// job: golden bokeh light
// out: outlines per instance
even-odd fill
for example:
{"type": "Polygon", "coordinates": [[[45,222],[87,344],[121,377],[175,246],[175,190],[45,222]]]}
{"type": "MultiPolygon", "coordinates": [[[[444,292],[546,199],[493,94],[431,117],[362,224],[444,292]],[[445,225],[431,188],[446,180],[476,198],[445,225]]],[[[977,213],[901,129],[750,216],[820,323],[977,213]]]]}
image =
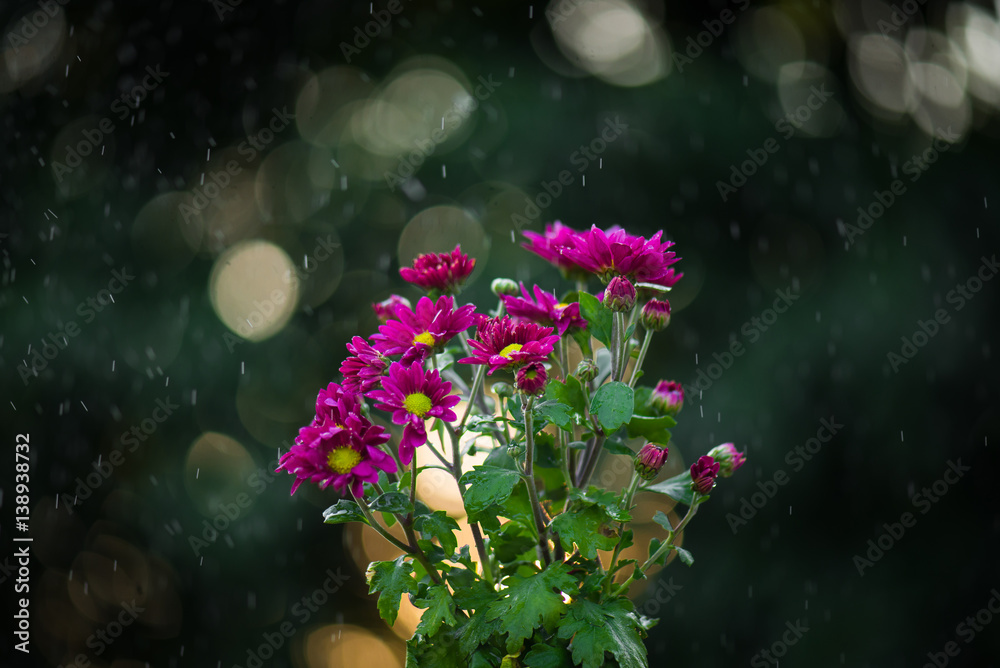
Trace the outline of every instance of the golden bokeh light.
{"type": "Polygon", "coordinates": [[[309,633],[304,643],[306,665],[310,668],[343,668],[349,666],[364,666],[374,668],[402,668],[402,662],[398,653],[393,650],[386,641],[374,633],[358,626],[342,624],[332,624],[317,628],[309,633]]]}
{"type": "Polygon", "coordinates": [[[237,508],[240,513],[245,512],[255,496],[249,493],[248,479],[257,469],[256,463],[244,446],[233,438],[217,432],[205,432],[196,439],[189,448],[185,461],[184,473],[186,490],[195,507],[204,515],[213,516],[221,513],[221,504],[237,508]],[[242,494],[247,497],[241,505],[238,498],[242,494]]]}
{"type": "Polygon", "coordinates": [[[262,341],[281,331],[295,312],[299,293],[299,280],[292,261],[282,249],[273,243],[259,240],[251,240],[235,245],[217,258],[209,280],[209,292],[212,304],[218,317],[231,330],[243,338],[252,341],[262,341]]]}
{"type": "Polygon", "coordinates": [[[9,92],[28,83],[32,80],[45,74],[57,63],[67,41],[67,25],[65,13],[62,7],[53,3],[51,13],[42,10],[41,5],[36,3],[27,3],[23,5],[26,9],[9,22],[4,34],[0,80],[0,93],[9,92]]]}

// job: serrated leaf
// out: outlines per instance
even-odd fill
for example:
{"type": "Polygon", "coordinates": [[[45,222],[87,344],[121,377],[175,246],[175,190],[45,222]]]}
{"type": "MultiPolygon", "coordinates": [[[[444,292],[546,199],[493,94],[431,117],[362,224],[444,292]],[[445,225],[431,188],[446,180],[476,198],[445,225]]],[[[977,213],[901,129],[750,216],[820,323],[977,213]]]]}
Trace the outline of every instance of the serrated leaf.
{"type": "Polygon", "coordinates": [[[393,625],[398,614],[401,596],[408,593],[413,594],[417,593],[417,581],[412,577],[413,567],[411,563],[405,560],[405,554],[392,561],[372,562],[369,566],[367,574],[370,587],[369,594],[380,592],[377,605],[380,615],[389,627],[393,625]]]}
{"type": "Polygon", "coordinates": [[[579,379],[574,376],[569,376],[565,383],[557,379],[551,379],[546,387],[545,394],[545,399],[568,405],[575,413],[582,415],[585,411],[586,405],[584,391],[579,379]]]}
{"type": "Polygon", "coordinates": [[[605,536],[600,530],[602,526],[610,521],[610,517],[603,508],[595,504],[575,504],[568,512],[564,512],[556,516],[551,523],[552,530],[559,534],[560,543],[567,552],[571,552],[575,542],[584,558],[595,559],[597,550],[610,550],[614,548],[617,539],[612,536],[605,536]]]}
{"type": "Polygon", "coordinates": [[[627,384],[615,381],[605,384],[598,388],[593,397],[591,403],[590,411],[598,420],[603,430],[608,434],[612,433],[625,424],[633,417],[634,399],[633,390],[627,384]]]}
{"type": "Polygon", "coordinates": [[[685,565],[690,566],[693,564],[694,560],[693,556],[690,552],[683,548],[676,546],[671,547],[678,552],[678,556],[685,565]]]}
{"type": "Polygon", "coordinates": [[[604,449],[615,455],[620,455],[634,457],[635,452],[619,440],[609,438],[605,440],[603,445],[604,449]]]}
{"type": "Polygon", "coordinates": [[[410,503],[408,495],[400,492],[387,492],[372,500],[369,505],[371,510],[386,513],[405,514],[413,512],[414,508],[410,503]]]}
{"type": "Polygon", "coordinates": [[[498,619],[491,619],[487,617],[487,611],[483,610],[473,615],[460,631],[459,644],[462,654],[467,655],[488,643],[493,636],[501,634],[502,620],[498,619]]]}
{"type": "Polygon", "coordinates": [[[560,647],[556,647],[546,644],[536,644],[532,648],[523,658],[524,665],[528,668],[571,668],[570,656],[568,651],[560,647]]]}
{"type": "Polygon", "coordinates": [[[586,599],[577,599],[570,607],[558,631],[558,638],[571,639],[570,646],[574,663],[585,668],[601,668],[606,665],[605,653],[610,652],[616,659],[620,668],[647,668],[646,651],[642,641],[644,630],[631,608],[631,603],[619,599],[603,607],[586,599]]]}
{"type": "Polygon", "coordinates": [[[354,500],[342,499],[335,504],[326,509],[323,513],[324,523],[335,524],[357,521],[368,524],[368,520],[363,513],[360,507],[354,500]]]}
{"type": "Polygon", "coordinates": [[[451,568],[445,576],[453,592],[452,596],[457,606],[465,611],[478,610],[485,607],[496,599],[496,592],[483,580],[476,575],[474,571],[468,568],[451,568]]]}
{"type": "Polygon", "coordinates": [[[588,328],[591,335],[606,346],[610,346],[611,338],[613,313],[592,295],[585,292],[579,292],[580,314],[588,323],[588,328]]]}
{"type": "Polygon", "coordinates": [[[493,504],[502,504],[509,498],[514,487],[520,479],[520,474],[516,471],[492,466],[480,465],[463,475],[461,482],[469,486],[465,493],[464,503],[471,522],[476,520],[478,514],[484,512],[493,504]]]}
{"type": "Polygon", "coordinates": [[[414,528],[420,532],[437,538],[446,554],[451,555],[457,549],[457,538],[453,532],[460,530],[457,522],[444,511],[440,510],[427,515],[417,516],[414,521],[414,528]]]}
{"type": "Polygon", "coordinates": [[[414,600],[414,605],[419,608],[426,608],[416,629],[416,633],[422,633],[430,636],[436,633],[443,623],[453,627],[457,622],[454,613],[456,609],[455,603],[446,585],[435,584],[430,586],[424,596],[414,600]]]}
{"type": "Polygon", "coordinates": [[[507,633],[506,647],[509,654],[518,652],[524,641],[532,635],[536,627],[554,624],[566,608],[561,591],[576,593],[576,582],[568,572],[568,566],[562,562],[549,566],[539,573],[526,577],[512,576],[504,582],[508,587],[501,592],[503,598],[487,607],[487,617],[492,620],[502,620],[502,631],[507,633]]]}
{"type": "MultiPolygon", "coordinates": [[[[565,404],[554,401],[545,401],[535,407],[534,411],[536,415],[547,422],[554,424],[566,431],[572,431],[574,426],[573,411],[571,407],[565,404]]],[[[540,425],[535,424],[537,432],[540,425]]]]}
{"type": "Polygon", "coordinates": [[[647,486],[642,488],[645,491],[650,491],[666,495],[678,502],[690,505],[693,501],[694,494],[691,485],[691,481],[690,471],[686,470],[680,474],[654,485],[647,486]]]}

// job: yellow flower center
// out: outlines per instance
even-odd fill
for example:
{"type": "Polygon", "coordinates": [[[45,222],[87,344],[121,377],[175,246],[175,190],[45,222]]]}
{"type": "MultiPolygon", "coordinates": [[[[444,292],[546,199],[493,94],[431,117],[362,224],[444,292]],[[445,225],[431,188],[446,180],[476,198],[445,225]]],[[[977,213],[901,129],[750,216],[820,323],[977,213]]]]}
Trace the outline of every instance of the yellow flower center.
{"type": "Polygon", "coordinates": [[[413,345],[418,343],[433,347],[436,343],[435,337],[427,331],[425,331],[415,336],[413,340],[413,345]]]}
{"type": "Polygon", "coordinates": [[[560,302],[556,304],[555,308],[559,310],[563,310],[569,306],[569,304],[560,302]]]}
{"type": "Polygon", "coordinates": [[[510,355],[513,353],[521,350],[523,346],[520,344],[515,343],[507,346],[500,351],[499,356],[509,360],[511,359],[510,355]]]}
{"type": "Polygon", "coordinates": [[[404,408],[410,413],[422,418],[432,407],[432,401],[428,396],[422,393],[414,393],[405,397],[404,402],[404,408]]]}
{"type": "Polygon", "coordinates": [[[346,446],[333,449],[328,456],[328,464],[332,470],[338,473],[343,474],[349,473],[361,460],[361,454],[352,448],[346,446]]]}

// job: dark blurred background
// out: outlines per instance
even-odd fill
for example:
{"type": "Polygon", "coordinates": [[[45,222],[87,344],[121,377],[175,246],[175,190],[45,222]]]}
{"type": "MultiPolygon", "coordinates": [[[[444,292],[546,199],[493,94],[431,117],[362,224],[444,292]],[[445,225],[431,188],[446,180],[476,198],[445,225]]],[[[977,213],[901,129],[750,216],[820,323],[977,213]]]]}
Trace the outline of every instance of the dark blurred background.
{"type": "MultiPolygon", "coordinates": [[[[724,440],[748,450],[749,464],[719,486],[684,538],[695,566],[672,565],[634,594],[640,612],[663,619],[647,640],[651,665],[1000,666],[1000,524],[994,475],[1000,448],[1000,393],[996,353],[999,189],[1000,35],[996,6],[972,2],[671,2],[627,0],[560,0],[548,5],[500,2],[104,2],[2,3],[0,227],[0,359],[4,448],[0,576],[7,619],[15,612],[15,438],[30,435],[31,656],[15,651],[12,631],[0,636],[3,666],[398,666],[419,613],[406,603],[394,630],[384,628],[364,580],[368,561],[393,557],[390,545],[356,527],[323,526],[320,512],[338,497],[307,486],[289,499],[290,476],[270,473],[312,411],[317,389],[336,377],[348,338],[377,328],[370,304],[395,292],[417,298],[396,272],[420,252],[449,250],[458,243],[479,262],[464,299],[490,306],[489,279],[501,275],[569,290],[556,271],[519,247],[520,233],[557,219],[578,229],[617,224],[644,236],[661,229],[676,243],[684,278],[670,296],[674,323],[654,340],[647,372],[689,388],[670,453],[676,471],[724,440]]],[[[461,513],[448,485],[429,483],[420,492],[429,504],[461,513]]],[[[655,535],[649,520],[663,500],[643,497],[640,536],[655,535]]],[[[627,476],[607,461],[605,479],[624,482],[627,476]]]]}

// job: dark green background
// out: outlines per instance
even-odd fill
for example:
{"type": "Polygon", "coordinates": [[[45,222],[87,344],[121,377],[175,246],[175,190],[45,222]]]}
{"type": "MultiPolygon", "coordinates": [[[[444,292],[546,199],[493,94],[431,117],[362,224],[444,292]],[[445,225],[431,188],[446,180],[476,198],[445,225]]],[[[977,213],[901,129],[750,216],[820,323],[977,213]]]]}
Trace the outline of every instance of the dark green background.
{"type": "MultiPolygon", "coordinates": [[[[203,518],[186,493],[183,470],[188,445],[205,429],[232,435],[265,467],[295,432],[261,443],[243,428],[233,399],[241,386],[291,424],[308,421],[317,388],[335,377],[350,335],[371,333],[377,324],[368,305],[395,291],[417,297],[397,276],[396,243],[404,223],[428,205],[455,204],[481,214],[484,202],[471,187],[487,180],[506,181],[534,196],[612,116],[626,118],[630,129],[586,172],[530,228],[557,218],[576,228],[620,224],[636,235],[663,229],[682,258],[673,321],[649,354],[648,373],[689,383],[736,339],[747,352],[681,413],[673,447],[687,462],[719,442],[732,441],[749,452],[748,466],[720,485],[685,539],[696,565],[669,567],[680,587],[647,642],[651,665],[742,666],[781,637],[787,622],[804,619],[810,628],[780,665],[919,666],[955,638],[955,625],[984,606],[1000,582],[996,472],[1000,435],[996,349],[1000,283],[991,281],[959,312],[946,303],[946,294],[998,251],[997,126],[989,108],[976,108],[977,124],[848,249],[838,225],[899,176],[891,171],[928,141],[914,124],[875,122],[850,82],[845,44],[824,1],[807,8],[826,40],[845,118],[833,137],[780,139],[780,150],[727,202],[719,198],[715,182],[775,133],[774,86],[749,77],[734,57],[728,30],[686,69],[647,86],[623,89],[589,76],[565,78],[542,64],[529,39],[548,34],[541,6],[518,3],[407,2],[405,16],[352,63],[379,79],[410,55],[433,54],[447,58],[471,79],[492,74],[503,84],[489,101],[503,119],[494,124],[480,108],[472,137],[450,155],[430,157],[416,174],[428,193],[416,202],[375,182],[367,199],[349,215],[332,205],[315,216],[336,229],[345,250],[344,278],[335,294],[318,307],[297,312],[287,330],[262,343],[242,343],[230,355],[206,288],[214,256],[203,251],[180,272],[164,273],[135,255],[129,232],[137,211],[157,193],[194,186],[210,138],[223,147],[245,137],[241,113],[249,107],[265,122],[272,108],[293,104],[304,73],[343,62],[339,43],[368,21],[369,3],[244,3],[221,20],[209,3],[99,3],[72,0],[65,9],[80,38],[70,78],[60,62],[41,80],[2,96],[0,299],[3,439],[12,454],[15,433],[31,433],[35,603],[64,599],[70,567],[98,536],[116,535],[162,561],[179,622],[151,632],[135,626],[103,656],[159,666],[243,665],[247,648],[339,565],[352,579],[313,620],[382,628],[362,575],[343,551],[342,528],[321,525],[319,511],[337,497],[312,490],[288,500],[289,477],[265,486],[250,513],[199,561],[171,526],[194,532],[203,518]],[[87,113],[101,116],[148,63],[170,71],[168,82],[142,103],[142,122],[117,125],[112,173],[101,186],[73,199],[60,197],[47,162],[60,129],[87,113]],[[171,394],[182,406],[69,520],[49,506],[161,398],[171,394]],[[58,331],[121,264],[137,273],[136,283],[25,387],[16,368],[49,332],[58,331]],[[852,559],[913,505],[910,496],[939,478],[958,460],[973,468],[861,577],[852,559]],[[886,357],[941,307],[952,319],[895,374],[886,357]],[[734,536],[726,517],[781,468],[790,481],[734,536]],[[832,416],[844,428],[798,473],[783,459],[832,416]],[[792,284],[801,298],[751,345],[742,327],[792,284]],[[145,354],[177,327],[181,348],[166,367],[145,354]],[[469,153],[479,143],[490,147],[483,159],[469,153]]],[[[489,278],[504,275],[568,289],[554,270],[510,242],[510,224],[491,218],[489,259],[464,297],[487,304],[489,278]]],[[[727,5],[650,7],[678,47],[727,5]]],[[[1000,619],[963,648],[953,666],[998,665],[1000,619]]],[[[13,491],[5,479],[0,558],[9,554],[13,491]]],[[[37,624],[33,660],[60,655],[37,624]]],[[[101,626],[68,605],[53,612],[66,623],[101,626]]],[[[939,6],[918,19],[937,26],[944,10],[939,6]]],[[[265,225],[257,236],[281,240],[284,232],[265,225]]],[[[287,649],[267,666],[291,665],[287,649]]],[[[0,651],[12,656],[11,636],[3,634],[0,651]]],[[[13,599],[10,578],[2,584],[5,602],[13,599]]],[[[3,6],[6,21],[24,10],[3,6]]]]}

